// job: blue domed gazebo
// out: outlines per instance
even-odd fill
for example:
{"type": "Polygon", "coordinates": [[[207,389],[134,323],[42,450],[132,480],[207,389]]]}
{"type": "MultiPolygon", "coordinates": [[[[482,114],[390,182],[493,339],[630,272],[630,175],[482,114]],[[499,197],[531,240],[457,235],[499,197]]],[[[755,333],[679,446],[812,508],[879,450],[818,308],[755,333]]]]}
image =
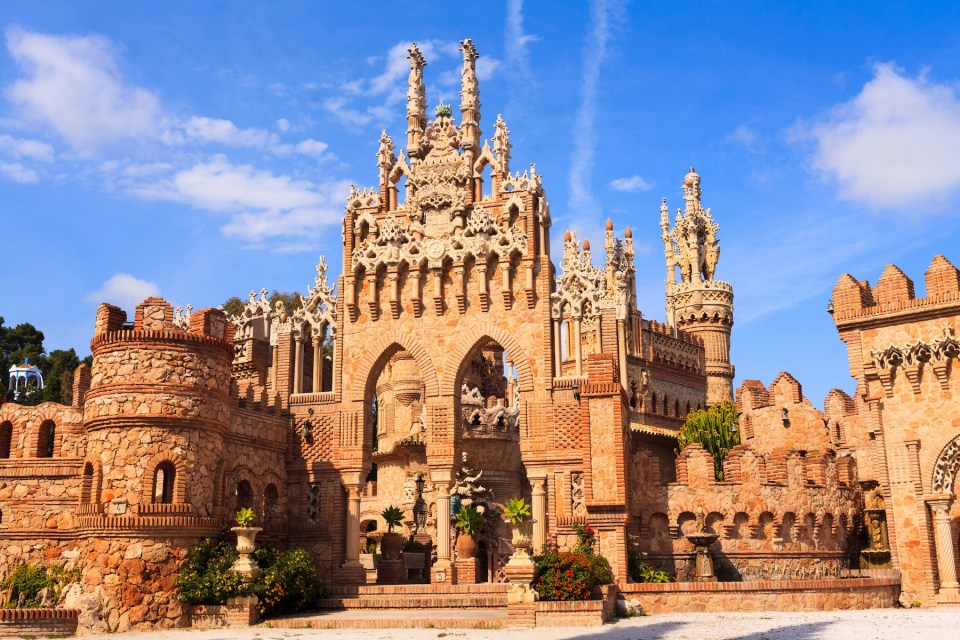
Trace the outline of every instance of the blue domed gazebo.
{"type": "Polygon", "coordinates": [[[9,368],[9,382],[8,389],[11,393],[11,399],[21,399],[30,388],[41,389],[45,388],[42,374],[39,368],[35,365],[31,365],[26,357],[22,365],[14,365],[9,368]]]}

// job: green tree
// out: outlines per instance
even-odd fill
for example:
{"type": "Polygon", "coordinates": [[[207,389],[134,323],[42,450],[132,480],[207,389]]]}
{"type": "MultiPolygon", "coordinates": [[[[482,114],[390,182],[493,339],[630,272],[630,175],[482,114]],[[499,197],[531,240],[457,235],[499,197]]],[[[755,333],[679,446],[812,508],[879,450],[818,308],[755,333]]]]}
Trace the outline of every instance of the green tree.
{"type": "MultiPolygon", "coordinates": [[[[282,301],[288,313],[291,314],[302,306],[299,294],[295,292],[281,292],[275,289],[268,297],[268,301],[271,310],[275,310],[275,305],[277,301],[282,301]]],[[[237,296],[233,296],[225,301],[222,306],[225,313],[232,316],[241,314],[245,307],[247,301],[237,296]]]]}
{"type": "Polygon", "coordinates": [[[45,387],[43,391],[43,401],[56,402],[66,404],[71,404],[72,400],[74,373],[81,362],[74,349],[73,348],[66,350],[55,350],[51,352],[45,358],[48,368],[44,375],[45,387]]]}
{"type": "Polygon", "coordinates": [[[81,360],[73,348],[65,350],[54,350],[48,354],[43,346],[44,334],[31,324],[22,323],[14,327],[3,327],[4,319],[0,316],[0,377],[3,381],[0,385],[0,396],[7,393],[10,366],[23,364],[25,360],[39,368],[43,376],[45,389],[31,392],[16,401],[21,404],[33,405],[49,401],[69,404],[72,400],[72,390],[74,371],[81,363],[92,364],[92,355],[81,360]]]}
{"type": "Polygon", "coordinates": [[[718,480],[723,480],[723,461],[732,447],[740,444],[740,437],[737,425],[738,418],[735,404],[728,400],[708,406],[705,410],[698,410],[690,412],[678,435],[678,447],[675,452],[679,455],[690,443],[699,443],[714,457],[715,475],[718,480]]]}

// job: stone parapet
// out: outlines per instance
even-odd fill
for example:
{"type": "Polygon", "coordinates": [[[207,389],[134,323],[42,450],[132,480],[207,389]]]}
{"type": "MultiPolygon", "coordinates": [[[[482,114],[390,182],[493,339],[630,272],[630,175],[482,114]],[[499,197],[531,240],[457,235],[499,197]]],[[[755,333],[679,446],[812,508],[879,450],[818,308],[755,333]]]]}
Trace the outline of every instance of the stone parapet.
{"type": "Polygon", "coordinates": [[[697,612],[755,611],[814,611],[848,609],[863,609],[895,606],[900,592],[899,577],[886,578],[858,578],[840,579],[705,583],[701,582],[681,582],[661,584],[629,584],[621,587],[621,598],[629,604],[638,604],[647,614],[697,612]]]}
{"type": "Polygon", "coordinates": [[[76,633],[80,611],[75,609],[36,608],[38,609],[0,609],[0,638],[50,637],[72,635],[76,633]]]}

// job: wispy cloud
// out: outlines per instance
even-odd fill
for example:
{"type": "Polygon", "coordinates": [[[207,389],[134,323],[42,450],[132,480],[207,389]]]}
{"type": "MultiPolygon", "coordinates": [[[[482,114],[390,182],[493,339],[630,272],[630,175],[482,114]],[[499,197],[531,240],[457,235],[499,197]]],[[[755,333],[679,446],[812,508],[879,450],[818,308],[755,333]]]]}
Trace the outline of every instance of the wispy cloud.
{"type": "Polygon", "coordinates": [[[879,209],[912,207],[914,211],[921,211],[925,205],[940,205],[960,187],[960,164],[957,160],[957,150],[960,146],[960,103],[956,84],[939,84],[930,80],[925,72],[912,79],[892,63],[875,64],[873,77],[852,100],[836,106],[812,124],[800,124],[792,130],[796,137],[812,139],[816,145],[812,162],[815,169],[838,185],[841,197],[879,209]]]}
{"type": "Polygon", "coordinates": [[[146,182],[131,188],[131,192],[143,198],[177,201],[196,208],[228,215],[229,220],[222,228],[225,234],[253,242],[286,237],[316,238],[322,228],[340,220],[342,203],[349,189],[347,181],[331,181],[318,184],[258,170],[249,165],[232,165],[225,156],[217,156],[211,160],[177,172],[169,179],[146,182]]]}
{"type": "Polygon", "coordinates": [[[528,96],[534,92],[535,80],[531,69],[530,50],[529,45],[538,40],[538,36],[524,32],[523,15],[523,0],[507,0],[504,40],[505,42],[506,58],[512,71],[508,79],[511,87],[511,93],[508,111],[513,114],[525,103],[528,96]]]}
{"type": "Polygon", "coordinates": [[[97,36],[65,37],[30,32],[14,27],[6,30],[7,50],[25,75],[6,88],[6,96],[24,120],[51,126],[75,149],[85,151],[97,149],[119,140],[158,135],[162,129],[163,118],[157,96],[144,89],[124,84],[113,58],[112,48],[108,40],[97,36]]]}
{"type": "Polygon", "coordinates": [[[2,174],[11,180],[18,183],[27,184],[35,183],[39,182],[39,176],[37,172],[19,163],[0,163],[0,174],[2,174]]]}
{"type": "MultiPolygon", "coordinates": [[[[240,127],[231,120],[195,114],[182,115],[165,108],[157,94],[126,82],[120,73],[111,41],[97,36],[57,36],[12,28],[6,31],[6,45],[21,73],[4,91],[16,117],[4,125],[36,130],[46,141],[16,137],[0,131],[0,176],[21,183],[36,183],[42,179],[41,163],[53,165],[59,158],[57,147],[64,143],[71,149],[63,171],[75,170],[78,176],[98,176],[104,189],[141,198],[171,200],[228,216],[222,232],[253,243],[272,238],[317,238],[320,227],[339,222],[340,205],[349,185],[344,181],[332,179],[309,182],[247,164],[233,165],[220,151],[230,149],[261,152],[264,161],[308,159],[312,165],[334,159],[326,142],[315,139],[284,139],[292,127],[286,119],[275,120],[275,128],[240,127]],[[160,153],[165,161],[155,161],[160,153]]],[[[385,77],[376,78],[360,90],[381,93],[397,71],[389,69],[385,77]]],[[[131,276],[125,275],[117,282],[129,284],[131,276]]]]}
{"type": "Polygon", "coordinates": [[[88,294],[85,298],[88,302],[108,302],[130,311],[147,298],[160,295],[160,288],[153,282],[137,278],[129,273],[117,273],[104,282],[99,289],[88,294]]]}
{"type": "Polygon", "coordinates": [[[597,106],[597,94],[602,64],[606,56],[608,43],[612,38],[611,19],[622,10],[622,4],[614,0],[593,0],[590,4],[590,18],[589,31],[583,39],[580,100],[572,131],[573,149],[569,179],[570,201],[570,214],[574,216],[597,215],[598,205],[592,189],[592,173],[595,162],[596,136],[595,125],[597,106]]]}
{"type": "Polygon", "coordinates": [[[615,179],[610,182],[610,187],[617,191],[628,192],[649,191],[653,185],[639,175],[619,178],[615,179]]]}
{"type": "MultiPolygon", "coordinates": [[[[409,41],[401,41],[390,48],[385,55],[368,59],[367,63],[371,65],[382,65],[380,71],[374,75],[356,79],[341,85],[339,94],[327,97],[320,102],[325,110],[347,126],[360,127],[375,123],[383,123],[388,119],[398,115],[398,110],[405,99],[409,69],[408,50],[413,44],[409,41]]],[[[428,90],[451,102],[448,93],[459,94],[460,67],[457,63],[462,60],[458,42],[441,40],[427,40],[416,43],[428,64],[428,73],[433,70],[434,83],[427,77],[424,82],[428,90]]],[[[476,64],[477,79],[481,81],[491,78],[500,66],[502,61],[481,52],[476,64]]]]}
{"type": "Polygon", "coordinates": [[[745,124],[741,124],[727,136],[727,140],[738,143],[751,152],[755,151],[758,135],[752,128],[745,124]]]}

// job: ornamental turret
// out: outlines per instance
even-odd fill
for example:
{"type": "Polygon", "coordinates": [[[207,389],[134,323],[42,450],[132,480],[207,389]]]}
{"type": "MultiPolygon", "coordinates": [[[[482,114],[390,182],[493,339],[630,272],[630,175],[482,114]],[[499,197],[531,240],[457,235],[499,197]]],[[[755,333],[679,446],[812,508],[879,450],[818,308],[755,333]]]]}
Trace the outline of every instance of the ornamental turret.
{"type": "Polygon", "coordinates": [[[714,278],[720,252],[717,236],[719,225],[713,220],[710,209],[703,208],[701,201],[700,176],[691,168],[683,181],[684,209],[678,209],[672,230],[670,225],[666,199],[661,204],[661,225],[667,273],[666,284],[666,309],[668,322],[682,330],[702,337],[706,353],[707,401],[711,403],[733,399],[733,386],[734,368],[730,361],[730,334],[733,322],[733,289],[729,283],[719,281],[714,278]]]}

